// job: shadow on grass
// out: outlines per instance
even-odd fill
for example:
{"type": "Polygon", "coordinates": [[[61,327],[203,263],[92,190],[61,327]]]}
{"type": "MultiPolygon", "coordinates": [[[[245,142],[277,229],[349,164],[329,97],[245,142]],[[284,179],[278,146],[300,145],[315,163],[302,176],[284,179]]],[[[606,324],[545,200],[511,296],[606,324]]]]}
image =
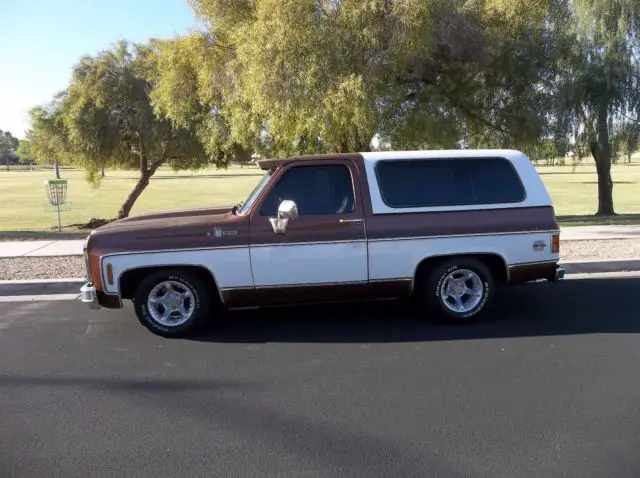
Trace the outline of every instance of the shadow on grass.
{"type": "MultiPolygon", "coordinates": [[[[541,175],[592,175],[596,174],[595,168],[593,171],[574,171],[576,172],[568,171],[554,171],[552,170],[548,171],[544,171],[538,170],[538,174],[541,175]]],[[[548,166],[549,169],[555,168],[552,166],[548,166]]],[[[557,167],[561,167],[563,166],[559,166],[557,167]]]]}
{"type": "Polygon", "coordinates": [[[634,297],[640,287],[640,278],[620,278],[569,280],[557,284],[541,283],[500,290],[490,310],[473,324],[450,324],[435,320],[427,320],[410,304],[398,301],[342,305],[268,309],[258,311],[230,312],[227,320],[202,332],[189,340],[222,343],[265,343],[269,342],[300,343],[390,343],[448,341],[603,333],[640,333],[640,318],[627,301],[604,301],[603,297],[634,297]]]}
{"type": "Polygon", "coordinates": [[[640,214],[620,214],[613,216],[579,215],[560,215],[556,217],[561,226],[579,226],[602,225],[636,225],[640,224],[640,214]]]}
{"type": "MultiPolygon", "coordinates": [[[[614,185],[619,184],[637,184],[637,181],[614,181],[613,183],[614,185]]],[[[587,184],[592,185],[596,185],[599,183],[596,181],[586,181],[582,182],[579,182],[579,184],[587,184]]]]}

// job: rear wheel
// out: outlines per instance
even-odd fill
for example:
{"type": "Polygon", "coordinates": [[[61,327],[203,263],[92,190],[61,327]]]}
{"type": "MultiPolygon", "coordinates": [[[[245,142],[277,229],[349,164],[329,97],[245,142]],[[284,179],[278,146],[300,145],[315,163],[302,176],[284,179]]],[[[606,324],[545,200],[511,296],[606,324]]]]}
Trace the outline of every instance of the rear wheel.
{"type": "Polygon", "coordinates": [[[166,337],[175,337],[182,336],[192,333],[209,318],[211,310],[210,287],[201,279],[188,271],[176,270],[166,270],[153,273],[146,277],[140,284],[133,299],[135,311],[139,321],[152,332],[158,335],[166,337]]]}
{"type": "Polygon", "coordinates": [[[486,309],[494,295],[495,282],[490,271],[481,261],[470,258],[453,258],[443,263],[434,270],[423,283],[421,293],[424,308],[429,312],[435,312],[451,321],[460,322],[469,322],[486,309]]]}

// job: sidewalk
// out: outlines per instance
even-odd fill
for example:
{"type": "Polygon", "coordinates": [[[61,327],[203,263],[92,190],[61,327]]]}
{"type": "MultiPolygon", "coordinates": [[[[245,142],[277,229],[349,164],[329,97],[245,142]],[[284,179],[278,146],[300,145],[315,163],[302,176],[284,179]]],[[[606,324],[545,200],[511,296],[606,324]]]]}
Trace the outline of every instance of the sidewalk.
{"type": "MultiPolygon", "coordinates": [[[[42,241],[18,241],[0,242],[0,257],[42,257],[82,255],[84,240],[44,240],[42,241]]],[[[610,226],[593,226],[565,227],[561,228],[561,241],[601,240],[640,239],[640,225],[612,225],[610,226]]]]}
{"type": "Polygon", "coordinates": [[[0,242],[0,257],[45,257],[82,255],[85,240],[39,240],[37,241],[14,241],[0,242]]]}
{"type": "Polygon", "coordinates": [[[571,241],[584,240],[608,240],[631,239],[640,239],[640,225],[609,225],[607,226],[589,226],[565,227],[561,228],[561,240],[571,241]]]}

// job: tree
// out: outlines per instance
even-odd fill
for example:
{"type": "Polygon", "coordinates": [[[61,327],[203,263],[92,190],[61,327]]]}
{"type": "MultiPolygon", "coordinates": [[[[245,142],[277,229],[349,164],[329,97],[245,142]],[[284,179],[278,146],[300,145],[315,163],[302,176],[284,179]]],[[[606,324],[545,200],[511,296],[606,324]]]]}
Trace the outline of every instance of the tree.
{"type": "MultiPolygon", "coordinates": [[[[174,126],[192,131],[201,142],[206,152],[216,163],[224,164],[250,157],[253,150],[259,146],[261,127],[257,122],[252,123],[246,114],[242,119],[237,118],[237,128],[231,128],[230,110],[226,95],[234,78],[225,70],[229,52],[204,31],[172,40],[158,41],[153,42],[157,76],[157,87],[152,91],[150,96],[157,114],[170,120],[174,126]]],[[[243,111],[249,110],[247,104],[243,111]]]]}
{"type": "Polygon", "coordinates": [[[31,163],[34,159],[31,152],[31,142],[27,139],[19,141],[19,145],[15,153],[19,156],[20,161],[24,163],[31,163]]]}
{"type": "Polygon", "coordinates": [[[8,130],[4,132],[0,129],[0,162],[5,163],[6,165],[7,171],[9,171],[9,165],[12,157],[17,149],[19,144],[19,140],[12,135],[8,130]]]}
{"type": "Polygon", "coordinates": [[[598,204],[597,215],[615,215],[611,170],[613,148],[614,126],[630,115],[638,116],[640,109],[640,96],[638,90],[640,79],[638,56],[640,45],[640,3],[636,1],[602,0],[597,2],[585,0],[575,0],[569,3],[572,19],[565,27],[572,39],[572,49],[562,62],[562,74],[558,89],[559,122],[569,126],[574,135],[583,137],[595,161],[598,178],[598,204]]]}
{"type": "MultiPolygon", "coordinates": [[[[186,84],[215,85],[225,103],[211,102],[224,118],[230,137],[265,154],[294,154],[316,152],[369,150],[373,136],[395,148],[454,146],[464,136],[475,146],[534,142],[540,137],[546,124],[545,112],[549,109],[548,96],[540,85],[553,76],[555,30],[550,27],[550,2],[487,0],[479,2],[432,0],[410,0],[403,2],[357,0],[342,3],[331,0],[266,0],[230,2],[223,0],[191,0],[197,14],[207,20],[206,45],[188,71],[186,84]]],[[[177,94],[158,102],[171,111],[179,111],[183,97],[177,94]]]]}
{"type": "Polygon", "coordinates": [[[73,158],[70,155],[70,147],[63,116],[63,104],[66,99],[66,92],[59,92],[49,104],[32,108],[29,112],[31,123],[31,129],[27,131],[26,136],[29,146],[29,152],[33,159],[40,162],[53,162],[56,179],[60,179],[60,173],[59,166],[60,162],[70,161],[73,158]]]}
{"type": "MultiPolygon", "coordinates": [[[[225,166],[224,158],[213,158],[207,154],[202,144],[190,129],[178,126],[154,111],[150,97],[157,85],[158,77],[156,51],[153,45],[131,45],[123,41],[110,49],[100,52],[97,56],[84,56],[73,70],[72,80],[55,110],[55,118],[62,117],[62,128],[52,135],[57,140],[69,161],[84,166],[89,180],[98,186],[101,179],[100,171],[104,166],[115,165],[126,168],[136,168],[139,172],[139,179],[117,213],[118,219],[127,217],[136,201],[148,185],[151,178],[162,164],[167,164],[174,169],[193,169],[209,164],[210,160],[219,166],[225,166]]],[[[34,138],[43,133],[43,129],[34,125],[34,138]]]]}
{"type": "Polygon", "coordinates": [[[640,120],[636,121],[627,121],[620,125],[618,133],[621,143],[621,147],[622,151],[626,157],[627,163],[631,163],[631,158],[634,152],[640,148],[640,120]]]}

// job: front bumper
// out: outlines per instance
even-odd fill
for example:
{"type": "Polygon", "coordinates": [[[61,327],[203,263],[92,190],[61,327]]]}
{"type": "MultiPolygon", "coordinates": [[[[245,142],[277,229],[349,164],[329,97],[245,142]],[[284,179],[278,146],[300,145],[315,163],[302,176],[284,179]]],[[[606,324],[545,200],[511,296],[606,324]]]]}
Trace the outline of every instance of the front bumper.
{"type": "Polygon", "coordinates": [[[80,288],[81,298],[80,296],[82,302],[89,305],[90,309],[97,310],[101,308],[99,303],[97,294],[96,289],[91,283],[86,283],[80,288]]]}

